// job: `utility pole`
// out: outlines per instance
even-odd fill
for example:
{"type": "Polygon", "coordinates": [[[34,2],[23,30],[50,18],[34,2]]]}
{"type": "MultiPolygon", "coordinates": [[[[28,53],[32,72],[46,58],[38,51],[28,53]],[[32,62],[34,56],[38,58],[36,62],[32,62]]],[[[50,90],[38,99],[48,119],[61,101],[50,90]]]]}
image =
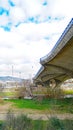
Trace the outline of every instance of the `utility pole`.
{"type": "Polygon", "coordinates": [[[13,76],[13,64],[12,66],[12,78],[13,76]]]}
{"type": "Polygon", "coordinates": [[[19,72],[19,77],[21,80],[21,72],[19,72]]]}

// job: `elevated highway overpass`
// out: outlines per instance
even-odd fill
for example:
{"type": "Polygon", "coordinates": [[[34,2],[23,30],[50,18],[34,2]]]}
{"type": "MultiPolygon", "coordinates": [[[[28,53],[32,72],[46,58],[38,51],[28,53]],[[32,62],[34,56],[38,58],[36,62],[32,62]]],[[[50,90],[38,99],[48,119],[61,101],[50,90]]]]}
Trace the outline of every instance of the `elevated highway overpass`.
{"type": "Polygon", "coordinates": [[[73,18],[72,18],[68,25],[57,42],[53,48],[50,53],[47,54],[47,55],[40,59],[40,64],[42,65],[40,69],[37,73],[35,77],[34,78],[35,83],[39,84],[56,86],[64,81],[68,79],[73,78],[73,18]]]}

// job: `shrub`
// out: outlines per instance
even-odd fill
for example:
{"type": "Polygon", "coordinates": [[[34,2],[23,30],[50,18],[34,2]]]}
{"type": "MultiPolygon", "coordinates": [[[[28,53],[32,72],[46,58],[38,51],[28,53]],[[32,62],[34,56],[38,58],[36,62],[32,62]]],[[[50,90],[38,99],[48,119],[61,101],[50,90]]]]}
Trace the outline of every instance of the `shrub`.
{"type": "Polygon", "coordinates": [[[0,98],[0,104],[3,104],[4,102],[4,100],[0,98]]]}
{"type": "Polygon", "coordinates": [[[4,122],[0,122],[0,130],[73,130],[73,120],[61,120],[55,117],[51,117],[51,118],[47,120],[49,121],[44,121],[40,119],[36,120],[32,120],[28,118],[24,115],[20,114],[22,115],[18,116],[15,117],[13,113],[9,111],[7,114],[6,119],[4,122]]]}
{"type": "Polygon", "coordinates": [[[64,97],[64,91],[59,87],[61,86],[58,86],[54,88],[48,87],[47,86],[47,91],[45,97],[46,95],[48,99],[49,96],[49,98],[53,98],[60,99],[64,97]]]}
{"type": "Polygon", "coordinates": [[[47,126],[47,130],[65,130],[63,125],[62,121],[55,117],[52,117],[50,120],[48,125],[47,126]]]}
{"type": "Polygon", "coordinates": [[[7,114],[5,124],[4,122],[2,130],[32,130],[32,127],[31,120],[24,115],[20,114],[22,115],[18,116],[15,117],[13,113],[9,111],[7,114]]]}

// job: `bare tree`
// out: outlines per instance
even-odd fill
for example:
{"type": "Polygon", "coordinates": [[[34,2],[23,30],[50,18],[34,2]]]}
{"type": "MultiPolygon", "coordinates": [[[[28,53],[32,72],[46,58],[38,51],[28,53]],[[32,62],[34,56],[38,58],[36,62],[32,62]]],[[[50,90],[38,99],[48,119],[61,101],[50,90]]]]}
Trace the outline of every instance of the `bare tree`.
{"type": "Polygon", "coordinates": [[[0,98],[3,96],[3,92],[4,86],[1,82],[0,84],[0,98]]]}
{"type": "Polygon", "coordinates": [[[26,88],[24,87],[20,87],[15,89],[16,93],[16,98],[20,98],[18,99],[24,98],[26,92],[26,88]]]}
{"type": "Polygon", "coordinates": [[[0,83],[0,93],[2,91],[4,87],[2,83],[0,83]]]}

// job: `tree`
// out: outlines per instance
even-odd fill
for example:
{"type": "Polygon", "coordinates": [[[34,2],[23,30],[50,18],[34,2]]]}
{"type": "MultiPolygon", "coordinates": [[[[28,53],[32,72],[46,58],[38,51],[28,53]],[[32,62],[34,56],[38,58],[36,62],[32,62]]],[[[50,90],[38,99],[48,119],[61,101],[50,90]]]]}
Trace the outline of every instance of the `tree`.
{"type": "Polygon", "coordinates": [[[3,96],[3,92],[4,86],[1,82],[0,85],[0,98],[4,97],[3,96]]]}
{"type": "Polygon", "coordinates": [[[47,89],[46,93],[47,97],[55,98],[59,99],[63,97],[64,95],[64,93],[60,85],[54,86],[53,84],[53,88],[51,84],[51,86],[47,85],[46,87],[47,89]]]}
{"type": "Polygon", "coordinates": [[[24,98],[26,92],[26,88],[24,87],[20,87],[15,89],[16,93],[16,98],[20,98],[18,99],[24,98]]]}
{"type": "Polygon", "coordinates": [[[0,93],[2,91],[4,87],[2,83],[0,83],[0,93]]]}

